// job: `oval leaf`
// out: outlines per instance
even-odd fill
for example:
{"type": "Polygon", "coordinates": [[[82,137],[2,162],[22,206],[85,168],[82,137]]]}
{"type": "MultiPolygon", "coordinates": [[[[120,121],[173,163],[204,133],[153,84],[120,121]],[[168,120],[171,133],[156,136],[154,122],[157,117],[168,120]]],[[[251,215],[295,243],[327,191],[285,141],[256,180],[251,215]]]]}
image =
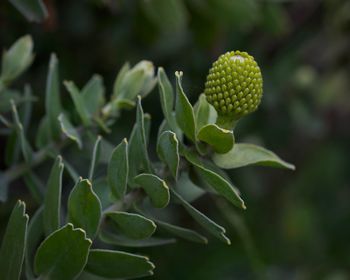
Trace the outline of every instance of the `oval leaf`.
{"type": "Polygon", "coordinates": [[[173,190],[171,190],[173,195],[178,199],[185,209],[192,217],[195,220],[205,229],[220,240],[224,242],[229,245],[231,244],[230,240],[229,239],[225,234],[226,230],[221,226],[217,224],[209,218],[199,211],[186,201],[178,194],[173,190]]]}
{"type": "Polygon", "coordinates": [[[61,199],[62,179],[62,175],[64,167],[61,156],[58,156],[52,168],[48,179],[47,186],[47,191],[44,200],[44,206],[43,219],[45,232],[47,236],[60,227],[60,211],[61,199]]]}
{"type": "Polygon", "coordinates": [[[161,179],[155,175],[151,174],[147,174],[145,173],[139,175],[134,178],[134,182],[143,188],[149,197],[154,207],[159,208],[163,208],[167,206],[169,202],[170,199],[169,188],[164,180],[161,179]]]}
{"type": "Polygon", "coordinates": [[[204,94],[201,94],[198,100],[198,101],[194,107],[196,126],[197,131],[201,129],[204,126],[208,124],[214,124],[216,120],[217,116],[217,113],[214,107],[208,103],[204,94]]]}
{"type": "Polygon", "coordinates": [[[183,72],[175,72],[176,78],[176,87],[177,95],[175,108],[177,124],[188,138],[194,142],[196,138],[195,135],[196,128],[195,127],[195,120],[193,108],[183,90],[181,83],[183,72]]]}
{"type": "Polygon", "coordinates": [[[2,245],[0,251],[0,279],[20,279],[20,278],[24,256],[24,251],[26,239],[26,233],[28,221],[28,216],[25,212],[25,203],[19,200],[12,211],[2,242],[2,245]]]}
{"type": "Polygon", "coordinates": [[[125,194],[127,186],[128,174],[129,167],[128,158],[128,143],[126,139],[122,139],[124,140],[114,149],[108,165],[108,173],[107,175],[108,179],[108,183],[111,189],[112,194],[118,199],[122,199],[125,194]]]}
{"type": "Polygon", "coordinates": [[[231,169],[245,166],[250,165],[258,165],[275,167],[288,169],[295,170],[295,166],[280,159],[277,155],[270,151],[266,149],[252,144],[241,143],[239,144],[235,144],[232,150],[225,154],[214,154],[213,159],[214,163],[221,168],[227,169],[231,169]]]}
{"type": "Polygon", "coordinates": [[[132,278],[151,275],[153,274],[154,265],[149,261],[147,257],[142,256],[128,253],[120,251],[115,251],[98,249],[90,250],[88,261],[85,269],[89,272],[96,275],[108,278],[132,278]]]}
{"type": "Polygon", "coordinates": [[[84,87],[81,92],[82,98],[84,100],[85,106],[90,116],[92,116],[96,114],[101,106],[103,105],[104,101],[104,97],[105,89],[104,89],[102,77],[96,74],[92,76],[92,77],[87,83],[84,87]]]}
{"type": "Polygon", "coordinates": [[[138,240],[134,239],[131,239],[124,236],[114,234],[106,231],[102,231],[99,236],[99,237],[103,242],[108,244],[126,247],[147,247],[160,246],[170,244],[176,242],[176,239],[170,238],[168,239],[152,237],[145,239],[138,240]]]}
{"type": "Polygon", "coordinates": [[[158,140],[157,149],[157,153],[159,157],[163,162],[167,164],[171,173],[175,179],[176,181],[177,177],[178,169],[180,157],[179,156],[179,147],[178,149],[179,143],[175,133],[170,131],[164,131],[160,136],[158,140]]]}
{"type": "Polygon", "coordinates": [[[118,226],[123,233],[127,236],[134,239],[144,239],[150,237],[154,232],[156,228],[155,223],[151,220],[144,217],[138,214],[125,212],[116,211],[114,212],[108,212],[106,215],[112,219],[118,226]]]}
{"type": "Polygon", "coordinates": [[[199,130],[199,131],[197,135],[198,139],[208,144],[213,147],[214,151],[221,154],[226,153],[231,150],[234,144],[234,136],[232,131],[224,129],[219,127],[215,124],[209,124],[204,126],[199,130]]]}
{"type": "Polygon", "coordinates": [[[224,178],[219,174],[209,169],[204,166],[199,158],[194,153],[184,150],[184,154],[186,158],[189,162],[195,166],[195,169],[201,178],[213,189],[219,194],[224,197],[233,204],[243,209],[246,209],[244,202],[241,198],[235,187],[233,187],[229,181],[224,178]]]}
{"type": "Polygon", "coordinates": [[[94,192],[91,183],[87,180],[83,180],[80,178],[78,182],[72,190],[69,196],[68,203],[68,220],[73,223],[75,227],[81,228],[85,230],[88,237],[92,239],[94,238],[98,228],[100,222],[101,214],[102,210],[100,200],[94,192]]]}
{"type": "Polygon", "coordinates": [[[42,242],[37,251],[34,262],[35,273],[41,276],[40,279],[60,280],[63,279],[73,279],[79,275],[83,269],[87,261],[89,249],[92,243],[91,240],[87,239],[84,231],[80,229],[74,229],[72,224],[68,224],[54,232],[50,235],[42,242]]]}

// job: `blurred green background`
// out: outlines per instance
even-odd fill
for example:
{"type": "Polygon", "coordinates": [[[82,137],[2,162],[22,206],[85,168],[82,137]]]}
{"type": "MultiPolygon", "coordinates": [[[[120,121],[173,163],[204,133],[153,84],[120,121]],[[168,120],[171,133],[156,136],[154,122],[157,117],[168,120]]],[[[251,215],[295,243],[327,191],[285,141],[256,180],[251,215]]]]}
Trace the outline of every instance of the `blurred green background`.
{"type": "MultiPolygon", "coordinates": [[[[29,34],[33,35],[36,56],[34,64],[14,85],[20,90],[27,81],[33,85],[34,94],[41,97],[34,112],[37,118],[44,112],[43,100],[48,60],[51,52],[55,52],[60,60],[61,79],[73,79],[80,87],[96,72],[103,76],[107,92],[111,92],[114,79],[119,69],[126,60],[133,64],[143,59],[152,60],[157,67],[162,65],[171,78],[176,69],[184,72],[183,85],[193,103],[202,91],[207,72],[211,64],[221,53],[231,50],[247,51],[254,56],[261,67],[264,78],[264,95],[262,104],[257,112],[243,119],[236,128],[236,141],[260,143],[297,166],[296,172],[250,167],[231,171],[233,181],[240,189],[248,207],[245,212],[222,209],[223,215],[213,200],[205,195],[194,204],[227,227],[233,245],[227,246],[211,239],[207,247],[180,241],[174,245],[140,250],[151,257],[156,264],[155,276],[146,279],[324,279],[335,280],[350,279],[350,50],[350,0],[289,0],[124,0],[56,1],[50,0],[46,2],[50,16],[44,23],[30,23],[7,1],[0,1],[0,47],[7,48],[20,36],[29,34]]],[[[3,229],[16,198],[23,198],[32,212],[36,207],[22,186],[12,186],[8,203],[0,205],[0,224],[3,229]]],[[[144,101],[144,109],[152,115],[152,133],[155,138],[161,115],[158,92],[154,90],[144,101]]],[[[131,128],[122,124],[116,133],[118,138],[125,137],[131,128]]],[[[68,93],[62,89],[65,106],[72,106],[68,93]]],[[[131,124],[134,118],[134,112],[124,114],[131,124]]],[[[3,148],[7,139],[1,136],[0,143],[3,148]]],[[[187,218],[179,212],[180,219],[185,223],[187,218]]],[[[0,166],[4,168],[2,148],[0,166]]]]}

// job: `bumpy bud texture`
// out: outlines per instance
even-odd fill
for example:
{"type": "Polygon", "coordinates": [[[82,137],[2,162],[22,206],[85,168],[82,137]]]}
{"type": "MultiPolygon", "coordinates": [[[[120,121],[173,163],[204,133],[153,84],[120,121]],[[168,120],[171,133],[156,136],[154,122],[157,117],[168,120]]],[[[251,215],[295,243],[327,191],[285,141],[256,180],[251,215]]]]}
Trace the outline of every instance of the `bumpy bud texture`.
{"type": "Polygon", "coordinates": [[[208,102],[214,106],[217,111],[220,118],[224,118],[228,120],[237,120],[243,116],[255,111],[260,103],[262,97],[263,87],[263,82],[261,72],[259,67],[252,56],[245,52],[233,51],[221,55],[213,64],[208,74],[204,92],[208,102]]]}

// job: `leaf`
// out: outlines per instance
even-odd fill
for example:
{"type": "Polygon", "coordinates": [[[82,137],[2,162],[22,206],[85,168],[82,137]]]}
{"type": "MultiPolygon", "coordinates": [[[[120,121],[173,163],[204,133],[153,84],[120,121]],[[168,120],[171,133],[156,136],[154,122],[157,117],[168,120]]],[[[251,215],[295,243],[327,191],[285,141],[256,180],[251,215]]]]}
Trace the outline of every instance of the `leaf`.
{"type": "Polygon", "coordinates": [[[141,145],[140,150],[141,148],[141,154],[137,156],[141,157],[142,162],[147,172],[152,173],[153,173],[153,169],[151,165],[148,153],[147,146],[147,142],[145,126],[145,122],[144,120],[145,116],[142,107],[141,102],[141,98],[142,97],[138,96],[137,111],[136,121],[137,125],[137,137],[139,138],[139,142],[141,145]]]}
{"type": "Polygon", "coordinates": [[[206,238],[195,231],[185,228],[174,225],[164,222],[157,220],[155,222],[159,227],[164,229],[169,232],[177,236],[192,242],[202,243],[203,244],[207,244],[208,242],[207,238],[206,238]]]}
{"type": "Polygon", "coordinates": [[[47,184],[47,188],[46,194],[44,200],[44,206],[43,219],[45,232],[47,236],[60,227],[60,211],[61,199],[62,179],[62,175],[64,167],[61,156],[58,156],[55,161],[50,173],[47,184]]]}
{"type": "Polygon", "coordinates": [[[108,179],[108,183],[112,193],[117,199],[121,199],[125,196],[127,186],[129,165],[128,160],[128,143],[126,139],[122,139],[124,140],[114,149],[109,162],[108,167],[107,175],[108,179]]]}
{"type": "Polygon", "coordinates": [[[172,131],[176,131],[176,127],[174,115],[172,114],[174,106],[174,92],[171,84],[163,68],[159,66],[157,75],[158,77],[158,82],[160,98],[162,111],[164,116],[172,131]]]}
{"type": "Polygon", "coordinates": [[[38,178],[32,170],[29,170],[24,174],[23,179],[34,200],[35,200],[40,206],[43,202],[44,194],[43,196],[44,190],[44,186],[40,179],[38,178]]]}
{"type": "Polygon", "coordinates": [[[12,211],[2,242],[0,250],[0,279],[20,279],[21,272],[23,263],[26,238],[27,223],[29,218],[27,214],[25,214],[25,203],[19,200],[12,211]]]}
{"type": "Polygon", "coordinates": [[[142,153],[141,150],[142,147],[138,135],[138,129],[137,124],[135,124],[132,130],[129,138],[128,153],[128,161],[133,164],[130,164],[129,169],[128,183],[133,187],[133,180],[134,178],[138,173],[141,166],[141,162],[139,159],[140,154],[142,153]]]}
{"type": "Polygon", "coordinates": [[[84,231],[80,229],[74,229],[72,224],[68,224],[63,227],[55,231],[42,242],[37,251],[34,262],[34,269],[36,274],[40,275],[39,279],[61,280],[62,279],[73,279],[79,275],[83,269],[87,261],[89,249],[92,243],[91,240],[87,239],[84,231]]]}
{"type": "Polygon", "coordinates": [[[73,101],[76,109],[81,119],[84,126],[89,126],[91,122],[89,112],[84,100],[76,85],[71,81],[64,81],[64,84],[67,90],[70,94],[73,101]]]}
{"type": "Polygon", "coordinates": [[[8,182],[6,177],[0,171],[0,183],[1,181],[0,190],[0,202],[6,202],[8,197],[8,182]]]}
{"type": "Polygon", "coordinates": [[[89,175],[88,179],[89,179],[91,183],[93,181],[93,177],[95,168],[99,161],[101,148],[101,141],[102,137],[100,136],[98,136],[94,145],[91,162],[89,171],[89,175]]]}
{"type": "Polygon", "coordinates": [[[198,140],[202,141],[208,144],[213,147],[214,151],[221,154],[226,153],[231,150],[235,142],[233,133],[232,131],[221,128],[215,124],[209,124],[204,126],[199,130],[199,131],[197,135],[198,140]]]}
{"type": "Polygon", "coordinates": [[[24,158],[27,163],[31,161],[33,152],[25,136],[24,129],[22,124],[19,118],[16,106],[13,100],[11,100],[12,109],[13,117],[15,125],[15,129],[18,137],[20,140],[21,147],[22,153],[24,158]]]}
{"type": "Polygon", "coordinates": [[[241,143],[235,144],[232,150],[225,154],[214,154],[213,159],[214,163],[221,168],[228,169],[237,168],[250,165],[258,165],[275,167],[288,169],[295,170],[295,166],[284,161],[277,156],[277,155],[270,151],[261,147],[252,144],[241,143]]]}
{"type": "Polygon", "coordinates": [[[64,113],[61,113],[58,118],[58,119],[60,123],[61,129],[64,135],[65,135],[70,139],[74,141],[78,145],[79,149],[82,149],[82,142],[79,134],[75,128],[70,122],[69,120],[64,113]]]}
{"type": "Polygon", "coordinates": [[[203,126],[204,126],[208,124],[214,124],[216,120],[217,116],[217,113],[213,106],[208,103],[204,94],[201,94],[198,100],[198,101],[194,107],[195,118],[196,122],[196,128],[198,132],[203,126]]]}
{"type": "Polygon", "coordinates": [[[8,0],[23,14],[21,15],[25,16],[28,21],[39,22],[40,22],[47,18],[48,14],[47,10],[42,0],[8,0]]]}
{"type": "Polygon", "coordinates": [[[107,178],[106,177],[102,177],[97,179],[93,182],[93,189],[94,191],[97,195],[98,196],[102,206],[102,209],[106,209],[109,205],[110,207],[112,195],[109,187],[107,182],[107,178]]]}
{"type": "Polygon", "coordinates": [[[117,235],[106,231],[102,231],[99,235],[99,237],[101,241],[107,244],[115,245],[125,247],[147,247],[160,246],[170,244],[176,242],[176,239],[170,238],[171,239],[166,239],[162,238],[152,237],[145,239],[138,240],[125,237],[126,236],[117,235]]]}
{"type": "Polygon", "coordinates": [[[20,38],[13,44],[9,50],[3,53],[2,62],[2,68],[0,80],[6,85],[16,78],[29,67],[33,60],[34,56],[32,52],[33,48],[33,41],[30,35],[27,35],[20,38]]]}
{"type": "Polygon", "coordinates": [[[38,129],[36,135],[35,142],[35,146],[39,149],[40,149],[46,146],[50,143],[50,137],[49,133],[50,129],[50,125],[49,123],[48,116],[46,115],[40,120],[38,129]]]}
{"type": "Polygon", "coordinates": [[[116,251],[97,249],[91,249],[89,255],[88,262],[86,266],[85,270],[96,275],[109,278],[132,278],[144,276],[153,275],[154,265],[149,261],[147,257],[142,256],[128,253],[120,251],[116,251]]]}
{"type": "Polygon", "coordinates": [[[93,190],[91,183],[87,180],[82,180],[81,177],[75,186],[70,193],[68,201],[68,221],[72,223],[76,227],[83,228],[86,232],[87,237],[93,240],[97,232],[100,222],[101,214],[102,210],[101,203],[98,197],[93,190]]]}
{"type": "Polygon", "coordinates": [[[181,71],[179,72],[175,72],[176,79],[176,83],[177,87],[176,86],[177,95],[175,108],[177,124],[188,138],[194,142],[195,142],[196,138],[195,135],[196,128],[195,127],[195,121],[194,112],[192,106],[189,101],[184,92],[181,83],[181,81],[183,73],[181,71]]]}
{"type": "Polygon", "coordinates": [[[153,221],[142,216],[138,214],[118,211],[108,212],[105,214],[112,219],[118,226],[119,229],[128,237],[134,239],[145,239],[149,237],[154,233],[156,229],[156,225],[153,221]]]}
{"type": "Polygon", "coordinates": [[[225,234],[226,230],[221,226],[217,224],[209,218],[199,211],[186,201],[177,193],[173,190],[171,190],[173,195],[178,199],[185,209],[192,217],[195,220],[205,229],[220,240],[224,242],[229,245],[231,243],[229,239],[225,234]]]}
{"type": "Polygon", "coordinates": [[[103,104],[104,103],[104,99],[105,89],[103,83],[102,77],[96,74],[92,76],[92,77],[84,87],[81,92],[82,99],[84,100],[85,106],[90,116],[91,116],[95,115],[103,104]]]}
{"type": "Polygon", "coordinates": [[[175,133],[170,131],[164,131],[160,136],[158,140],[157,149],[157,153],[159,157],[163,162],[167,164],[175,180],[177,179],[178,170],[180,158],[179,155],[179,147],[178,149],[179,143],[175,133]]]}
{"type": "Polygon", "coordinates": [[[243,209],[246,209],[244,202],[239,195],[235,188],[231,185],[229,181],[228,181],[220,175],[213,171],[205,167],[198,157],[193,153],[189,151],[185,151],[184,154],[186,158],[190,163],[194,165],[195,169],[201,178],[213,189],[222,196],[224,197],[233,204],[243,209]]]}
{"type": "Polygon", "coordinates": [[[59,73],[58,62],[57,58],[55,54],[51,54],[47,79],[46,84],[45,111],[46,111],[48,126],[47,128],[50,139],[59,139],[61,132],[61,128],[58,119],[59,116],[62,111],[62,107],[60,97],[60,88],[59,73]]]}
{"type": "Polygon", "coordinates": [[[139,175],[134,178],[135,183],[142,187],[150,198],[151,201],[154,207],[159,208],[163,208],[167,206],[169,202],[170,199],[169,188],[164,180],[161,179],[155,175],[151,174],[144,173],[139,175]]]}
{"type": "Polygon", "coordinates": [[[28,227],[27,240],[25,254],[25,270],[27,279],[34,279],[36,278],[33,271],[33,264],[35,253],[36,250],[40,242],[42,237],[44,236],[43,219],[43,207],[40,207],[35,213],[33,217],[31,219],[28,227]]]}

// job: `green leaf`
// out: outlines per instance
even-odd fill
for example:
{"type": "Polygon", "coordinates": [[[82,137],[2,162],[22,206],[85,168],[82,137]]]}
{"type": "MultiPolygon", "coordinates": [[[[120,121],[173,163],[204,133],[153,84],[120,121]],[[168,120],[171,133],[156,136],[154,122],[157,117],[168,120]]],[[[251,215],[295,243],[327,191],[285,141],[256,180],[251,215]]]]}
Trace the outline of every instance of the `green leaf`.
{"type": "Polygon", "coordinates": [[[187,201],[191,203],[206,193],[203,189],[199,187],[191,181],[188,172],[182,172],[179,179],[176,184],[176,189],[179,194],[187,201]]]}
{"type": "Polygon", "coordinates": [[[22,124],[19,118],[16,106],[13,100],[11,100],[13,117],[15,125],[16,132],[18,137],[20,140],[21,148],[23,156],[26,162],[30,162],[32,160],[32,156],[33,152],[25,136],[24,129],[22,124]]]}
{"type": "Polygon", "coordinates": [[[91,122],[89,112],[84,99],[76,85],[71,81],[64,81],[64,84],[67,90],[70,94],[73,101],[76,109],[81,119],[84,126],[89,126],[91,122]]]}
{"type": "Polygon", "coordinates": [[[94,145],[91,162],[90,166],[88,179],[92,182],[93,180],[94,171],[99,161],[100,157],[101,145],[101,141],[102,137],[100,136],[98,136],[94,145]]]}
{"type": "Polygon", "coordinates": [[[185,228],[174,225],[164,222],[157,220],[156,219],[156,224],[161,228],[177,236],[192,242],[202,243],[203,244],[207,244],[208,242],[207,238],[206,238],[195,231],[185,228]]]}
{"type": "Polygon", "coordinates": [[[50,136],[49,132],[50,130],[50,126],[48,116],[45,116],[40,120],[38,129],[36,135],[35,142],[35,146],[39,149],[40,149],[46,146],[50,143],[50,136]]]}
{"type": "Polygon", "coordinates": [[[126,139],[122,139],[124,140],[114,149],[109,162],[107,175],[108,179],[108,183],[110,187],[112,193],[117,199],[121,199],[125,196],[127,186],[129,165],[128,160],[128,143],[126,139]]]}
{"type": "Polygon", "coordinates": [[[167,164],[175,180],[177,179],[178,169],[180,159],[179,154],[179,147],[178,149],[179,143],[175,133],[170,131],[165,131],[160,135],[157,146],[157,153],[159,157],[163,162],[167,164]]]}
{"type": "Polygon", "coordinates": [[[163,208],[167,206],[169,202],[170,199],[169,188],[164,180],[161,179],[155,175],[151,174],[144,173],[139,175],[134,178],[135,183],[142,187],[150,198],[151,201],[154,207],[159,208],[163,208]]]}
{"type": "Polygon", "coordinates": [[[141,102],[141,98],[142,97],[138,96],[137,111],[136,121],[137,127],[137,137],[139,138],[139,142],[141,145],[140,150],[141,148],[141,154],[138,155],[138,157],[142,157],[141,158],[143,165],[147,172],[152,173],[153,173],[153,168],[152,168],[147,149],[148,145],[146,136],[145,121],[145,116],[142,107],[141,102]]]}
{"type": "Polygon", "coordinates": [[[214,124],[216,120],[217,116],[217,113],[214,107],[207,102],[204,94],[201,94],[198,100],[198,101],[194,107],[196,126],[197,131],[198,131],[204,126],[208,124],[214,124]]]}
{"type": "Polygon", "coordinates": [[[131,132],[129,140],[128,151],[128,160],[131,164],[132,163],[129,167],[129,176],[128,180],[129,184],[133,187],[133,180],[134,178],[138,173],[141,167],[140,154],[142,153],[141,148],[142,147],[138,135],[138,129],[137,124],[135,124],[131,132]]]}
{"type": "Polygon", "coordinates": [[[261,147],[252,144],[240,143],[239,144],[235,144],[232,150],[225,154],[214,154],[213,159],[214,163],[221,168],[228,169],[236,168],[245,166],[250,165],[258,165],[275,167],[288,169],[295,170],[295,166],[284,161],[277,156],[277,155],[270,151],[261,147]]]}
{"type": "Polygon", "coordinates": [[[61,134],[61,128],[58,119],[59,116],[62,111],[62,107],[60,97],[60,88],[59,73],[58,62],[57,58],[55,54],[51,54],[47,79],[46,84],[46,91],[45,108],[46,114],[48,118],[48,133],[51,139],[59,139],[61,134]]]}
{"type": "Polygon", "coordinates": [[[26,234],[28,219],[29,219],[27,214],[25,214],[25,205],[23,201],[18,201],[15,206],[12,212],[3,238],[2,243],[0,250],[0,279],[20,279],[24,255],[26,239],[26,234]]]}
{"type": "Polygon", "coordinates": [[[86,107],[89,114],[91,116],[95,115],[103,104],[104,103],[104,99],[105,89],[103,85],[103,81],[101,76],[96,74],[88,81],[88,82],[84,87],[81,92],[82,98],[83,99],[85,103],[85,107],[86,107]]]}
{"type": "Polygon", "coordinates": [[[64,135],[65,135],[70,139],[74,141],[78,145],[79,149],[82,149],[82,142],[79,134],[75,128],[70,122],[69,120],[64,113],[61,113],[58,118],[58,119],[60,123],[61,129],[64,135]]]}
{"type": "Polygon", "coordinates": [[[81,273],[87,261],[89,249],[92,243],[91,240],[87,239],[84,231],[80,229],[74,229],[72,224],[68,224],[63,227],[55,231],[42,242],[37,251],[34,262],[34,269],[36,274],[40,275],[39,279],[61,280],[62,279],[74,279],[81,273]]]}
{"type": "Polygon", "coordinates": [[[23,179],[34,200],[40,205],[43,203],[44,193],[44,186],[40,179],[38,178],[32,170],[27,170],[29,171],[24,174],[23,179]]]}
{"type": "Polygon", "coordinates": [[[164,116],[172,131],[176,131],[176,127],[174,115],[172,114],[174,106],[174,93],[173,88],[163,68],[159,66],[157,75],[158,77],[158,82],[160,98],[162,111],[164,116]]]}
{"type": "Polygon", "coordinates": [[[25,270],[27,279],[36,279],[36,278],[33,271],[33,266],[35,253],[38,246],[40,242],[42,237],[44,236],[43,219],[43,207],[40,207],[35,213],[33,217],[31,219],[28,227],[27,240],[25,254],[25,270]]]}
{"type": "Polygon", "coordinates": [[[60,227],[60,211],[61,199],[62,179],[62,175],[64,167],[61,156],[58,156],[52,168],[48,179],[45,198],[44,199],[44,208],[43,219],[45,232],[47,236],[60,227]]]}
{"type": "Polygon", "coordinates": [[[154,265],[149,261],[147,257],[142,256],[128,253],[120,251],[116,251],[97,249],[90,250],[87,266],[86,266],[85,270],[96,275],[108,278],[134,278],[144,276],[153,275],[154,265]]]}
{"type": "Polygon", "coordinates": [[[185,209],[192,217],[195,220],[205,229],[220,240],[224,242],[229,245],[231,243],[229,239],[225,234],[226,230],[221,226],[217,224],[209,218],[199,211],[186,201],[177,193],[173,190],[171,190],[173,195],[178,199],[185,209]]]}
{"type": "Polygon", "coordinates": [[[198,140],[202,141],[208,144],[213,147],[214,151],[221,154],[226,153],[231,150],[234,144],[234,136],[232,131],[221,128],[215,124],[209,124],[204,126],[199,130],[199,131],[197,135],[198,140]]]}
{"type": "Polygon", "coordinates": [[[123,82],[124,78],[126,74],[130,69],[130,65],[127,61],[122,67],[118,73],[118,74],[115,80],[113,88],[113,92],[112,99],[116,99],[121,92],[121,86],[123,82]]]}
{"type": "Polygon", "coordinates": [[[22,14],[28,21],[39,22],[40,22],[47,18],[48,14],[47,10],[42,0],[9,0],[22,14]]]}
{"type": "Polygon", "coordinates": [[[8,197],[8,182],[6,177],[0,171],[0,183],[1,181],[0,190],[0,202],[6,202],[8,197]]]}
{"type": "Polygon", "coordinates": [[[80,179],[72,190],[69,196],[68,203],[68,220],[76,227],[83,228],[86,232],[86,236],[93,240],[95,236],[99,227],[102,209],[100,201],[98,197],[93,190],[91,184],[88,180],[84,180],[80,179]]]}
{"type": "Polygon", "coordinates": [[[101,241],[107,244],[115,245],[125,247],[149,247],[160,246],[170,244],[176,242],[176,239],[170,238],[168,239],[152,237],[145,239],[138,240],[125,237],[126,236],[117,235],[106,231],[102,231],[99,235],[99,237],[101,241]]]}
{"type": "Polygon", "coordinates": [[[34,56],[32,52],[33,48],[33,43],[32,39],[30,35],[27,35],[20,38],[13,44],[9,50],[3,53],[2,62],[2,69],[0,79],[0,81],[7,85],[16,78],[29,67],[33,60],[34,56]]]}
{"type": "Polygon", "coordinates": [[[181,81],[183,74],[180,70],[180,72],[175,72],[176,78],[176,87],[177,95],[175,108],[177,124],[188,138],[194,142],[195,142],[196,138],[195,133],[196,130],[195,125],[195,120],[193,108],[184,92],[181,83],[181,81]]]}
{"type": "Polygon", "coordinates": [[[247,209],[244,203],[236,189],[223,177],[212,170],[206,168],[199,158],[193,153],[189,151],[185,151],[184,154],[186,158],[190,163],[194,165],[195,169],[201,178],[213,189],[222,196],[224,197],[233,204],[243,209],[247,209]]]}
{"type": "Polygon", "coordinates": [[[112,219],[118,226],[119,229],[128,237],[134,239],[145,239],[149,237],[154,233],[156,229],[156,225],[153,221],[142,216],[138,214],[118,211],[108,212],[105,214],[112,219]]]}

